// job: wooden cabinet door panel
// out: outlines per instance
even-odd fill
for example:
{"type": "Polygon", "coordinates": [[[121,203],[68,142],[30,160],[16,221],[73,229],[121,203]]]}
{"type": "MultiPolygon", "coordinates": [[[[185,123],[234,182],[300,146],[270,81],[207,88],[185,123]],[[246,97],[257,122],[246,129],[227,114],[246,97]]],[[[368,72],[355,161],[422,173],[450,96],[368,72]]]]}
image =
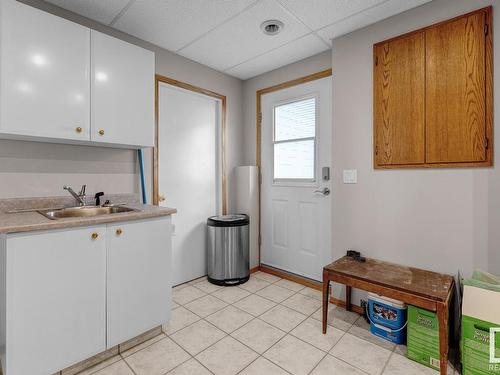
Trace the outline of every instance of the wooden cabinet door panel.
{"type": "Polygon", "coordinates": [[[429,28],[425,32],[426,46],[426,163],[444,163],[477,162],[486,161],[485,75],[485,12],[480,12],[429,28]]]}
{"type": "Polygon", "coordinates": [[[424,164],[424,138],[425,134],[424,123],[424,81],[425,73],[424,32],[419,32],[375,46],[375,69],[374,73],[375,85],[374,95],[375,99],[375,165],[381,165],[424,164]]]}

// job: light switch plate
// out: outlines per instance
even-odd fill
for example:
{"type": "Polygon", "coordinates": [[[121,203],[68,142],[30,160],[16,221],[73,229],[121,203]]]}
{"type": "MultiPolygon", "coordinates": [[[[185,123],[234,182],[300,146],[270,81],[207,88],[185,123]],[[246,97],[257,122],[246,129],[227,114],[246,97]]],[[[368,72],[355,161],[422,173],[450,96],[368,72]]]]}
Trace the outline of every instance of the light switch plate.
{"type": "Polygon", "coordinates": [[[355,169],[351,169],[347,170],[343,170],[343,183],[346,184],[356,184],[357,182],[357,170],[355,169]]]}

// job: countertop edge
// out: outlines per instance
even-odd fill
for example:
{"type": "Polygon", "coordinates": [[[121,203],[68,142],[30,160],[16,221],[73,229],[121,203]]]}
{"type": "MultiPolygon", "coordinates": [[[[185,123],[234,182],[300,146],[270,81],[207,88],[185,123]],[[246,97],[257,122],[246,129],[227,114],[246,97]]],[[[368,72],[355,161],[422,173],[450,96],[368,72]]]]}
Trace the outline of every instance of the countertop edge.
{"type": "MultiPolygon", "coordinates": [[[[79,218],[73,218],[53,220],[47,219],[37,212],[28,213],[31,215],[40,215],[40,222],[35,223],[6,225],[0,226],[0,235],[31,232],[36,231],[61,229],[99,225],[102,224],[139,220],[158,217],[167,216],[177,213],[177,209],[173,208],[164,207],[149,206],[145,209],[146,206],[139,207],[135,205],[127,205],[128,207],[139,208],[139,211],[119,213],[95,217],[79,218]]],[[[7,215],[26,215],[28,214],[9,214],[7,215]]]]}

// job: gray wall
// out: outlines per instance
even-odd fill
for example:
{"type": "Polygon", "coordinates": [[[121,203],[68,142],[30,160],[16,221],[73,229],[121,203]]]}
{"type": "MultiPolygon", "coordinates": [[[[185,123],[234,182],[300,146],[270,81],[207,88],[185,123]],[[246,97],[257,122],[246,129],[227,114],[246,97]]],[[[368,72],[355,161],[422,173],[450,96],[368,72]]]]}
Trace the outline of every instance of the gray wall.
{"type": "MultiPolygon", "coordinates": [[[[427,4],[334,40],[332,49],[333,81],[333,221],[333,258],[339,257],[349,248],[359,249],[368,256],[454,274],[460,269],[467,275],[477,266],[500,274],[500,189],[499,152],[496,152],[495,167],[482,169],[373,170],[372,119],[372,47],[374,43],[469,11],[500,2],[492,0],[436,0],[427,4]],[[342,169],[358,169],[358,185],[344,185],[341,181],[342,169]]],[[[500,32],[500,16],[494,8],[494,32],[500,32]]],[[[499,99],[500,75],[495,75],[495,97],[499,99]]],[[[494,51],[498,55],[500,38],[494,38],[494,51]]],[[[500,106],[496,105],[494,118],[498,119],[500,106]]],[[[500,148],[499,135],[496,131],[495,142],[500,148]]],[[[497,56],[494,65],[498,66],[497,56]]]]}
{"type": "Polygon", "coordinates": [[[245,147],[244,148],[244,165],[256,165],[256,91],[268,87],[331,68],[331,51],[324,52],[297,62],[288,65],[247,80],[243,84],[243,106],[245,147]]]}
{"type": "MultiPolygon", "coordinates": [[[[333,204],[332,259],[338,258],[351,248],[360,250],[368,256],[453,274],[460,270],[468,275],[476,266],[500,274],[500,174],[498,170],[499,156],[495,157],[495,167],[482,169],[389,170],[381,171],[373,169],[372,64],[372,45],[379,41],[492,4],[500,4],[498,0],[436,0],[427,4],[334,40],[332,50],[245,81],[243,86],[244,94],[245,147],[244,161],[248,164],[255,164],[255,92],[259,89],[333,67],[333,204]],[[358,168],[358,185],[346,185],[342,184],[342,169],[358,168]]],[[[494,29],[500,33],[500,16],[494,9],[494,29]]],[[[495,75],[495,97],[499,97],[500,75],[495,75]]],[[[494,38],[494,50],[499,52],[499,38],[494,38]]],[[[498,132],[495,132],[497,148],[500,144],[498,132]]],[[[499,107],[496,105],[495,118],[499,118],[499,107]]]]}
{"type": "MultiPolygon", "coordinates": [[[[89,191],[105,190],[110,193],[127,193],[139,191],[135,151],[100,148],[0,140],[0,198],[38,196],[63,195],[62,184],[77,185],[87,183],[89,191]]],[[[151,50],[156,53],[156,73],[199,86],[227,96],[227,164],[229,173],[235,165],[241,165],[243,136],[242,123],[242,81],[143,41],[40,0],[22,0],[22,2],[151,50]]],[[[147,150],[145,163],[149,196],[152,190],[151,171],[151,151],[147,150]]],[[[233,183],[229,178],[229,192],[233,183]]],[[[234,197],[230,194],[230,207],[234,197]]]]}

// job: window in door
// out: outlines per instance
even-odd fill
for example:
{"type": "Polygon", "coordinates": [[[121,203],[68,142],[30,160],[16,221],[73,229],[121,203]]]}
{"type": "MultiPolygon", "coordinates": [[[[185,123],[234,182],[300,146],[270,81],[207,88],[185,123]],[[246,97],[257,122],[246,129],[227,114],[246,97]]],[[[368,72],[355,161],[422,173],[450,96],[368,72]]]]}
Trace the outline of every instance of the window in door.
{"type": "Polygon", "coordinates": [[[274,107],[274,132],[273,141],[274,163],[274,182],[296,181],[301,182],[315,182],[316,136],[317,110],[316,107],[317,101],[315,97],[302,99],[278,105],[274,107]]]}

